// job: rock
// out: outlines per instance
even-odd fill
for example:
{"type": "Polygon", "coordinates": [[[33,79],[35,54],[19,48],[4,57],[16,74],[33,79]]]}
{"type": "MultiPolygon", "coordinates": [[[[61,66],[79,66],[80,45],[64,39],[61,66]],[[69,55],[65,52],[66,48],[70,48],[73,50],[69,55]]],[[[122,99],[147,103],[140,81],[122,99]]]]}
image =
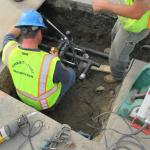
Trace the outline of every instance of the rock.
{"type": "Polygon", "coordinates": [[[110,95],[113,95],[115,93],[114,90],[111,90],[110,93],[110,95]]]}
{"type": "Polygon", "coordinates": [[[96,88],[97,93],[99,91],[104,91],[104,87],[100,86],[96,88]]]}

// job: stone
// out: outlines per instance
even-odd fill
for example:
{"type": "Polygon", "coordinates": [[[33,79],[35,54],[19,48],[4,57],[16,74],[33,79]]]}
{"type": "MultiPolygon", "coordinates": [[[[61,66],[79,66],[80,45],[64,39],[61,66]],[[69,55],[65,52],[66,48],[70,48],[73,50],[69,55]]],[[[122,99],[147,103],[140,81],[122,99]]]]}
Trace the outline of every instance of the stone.
{"type": "Polygon", "coordinates": [[[99,91],[104,91],[104,87],[100,86],[96,88],[97,93],[99,91]]]}

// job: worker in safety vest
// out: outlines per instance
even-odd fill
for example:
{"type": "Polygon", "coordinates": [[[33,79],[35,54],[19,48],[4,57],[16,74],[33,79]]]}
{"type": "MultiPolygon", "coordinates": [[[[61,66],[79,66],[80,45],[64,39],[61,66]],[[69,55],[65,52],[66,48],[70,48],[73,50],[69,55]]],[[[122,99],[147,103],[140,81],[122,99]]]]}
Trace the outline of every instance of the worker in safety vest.
{"type": "Polygon", "coordinates": [[[92,4],[93,9],[95,12],[99,12],[101,10],[105,10],[109,11],[118,15],[118,19],[112,30],[111,37],[111,48],[108,48],[104,50],[104,52],[109,54],[109,64],[111,68],[111,75],[105,75],[104,80],[108,83],[113,83],[123,79],[126,75],[126,68],[128,65],[129,59],[129,55],[132,51],[134,48],[136,43],[137,43],[143,39],[149,34],[150,30],[150,0],[119,0],[119,4],[112,3],[104,0],[94,0],[92,4]]]}
{"type": "Polygon", "coordinates": [[[75,81],[75,73],[73,69],[64,67],[61,62],[56,51],[54,54],[53,52],[47,53],[37,48],[42,39],[42,35],[41,30],[45,29],[47,28],[44,23],[41,15],[37,11],[33,10],[25,10],[20,17],[18,24],[10,28],[4,38],[3,43],[3,49],[2,60],[7,66],[11,74],[18,95],[23,102],[37,110],[53,110],[62,98],[66,92],[69,88],[69,87],[73,85],[75,81]],[[16,38],[20,35],[20,31],[23,37],[23,41],[21,45],[17,42],[16,38]]]}

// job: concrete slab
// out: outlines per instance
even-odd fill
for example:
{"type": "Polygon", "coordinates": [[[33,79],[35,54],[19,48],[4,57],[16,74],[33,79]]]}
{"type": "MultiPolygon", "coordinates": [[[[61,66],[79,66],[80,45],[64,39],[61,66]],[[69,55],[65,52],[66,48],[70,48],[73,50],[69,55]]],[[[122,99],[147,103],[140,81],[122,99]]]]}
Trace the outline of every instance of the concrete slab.
{"type": "MultiPolygon", "coordinates": [[[[29,121],[31,125],[37,120],[41,120],[42,121],[44,125],[42,129],[37,135],[32,138],[31,137],[31,141],[35,150],[36,150],[42,146],[45,142],[44,143],[44,139],[49,139],[47,138],[52,137],[57,130],[57,129],[60,125],[59,123],[41,113],[28,106],[21,102],[0,91],[0,128],[1,128],[13,120],[14,120],[20,117],[21,115],[25,114],[29,114],[33,112],[37,112],[38,113],[33,116],[29,117],[29,121]]],[[[76,146],[75,150],[90,150],[94,149],[95,150],[99,149],[99,143],[97,143],[90,141],[82,136],[73,131],[71,131],[70,134],[71,134],[70,139],[72,142],[73,140],[76,145],[76,146]]],[[[21,133],[18,133],[17,135],[8,141],[4,141],[4,142],[0,144],[0,150],[17,150],[22,143],[25,139],[26,138],[22,136],[21,133]]],[[[31,149],[28,139],[22,147],[21,150],[29,150],[31,149]]],[[[27,135],[28,133],[28,125],[21,127],[22,132],[27,135]]],[[[35,130],[34,131],[39,129],[39,126],[35,125],[37,126],[33,128],[35,130]]]]}
{"type": "MultiPolygon", "coordinates": [[[[147,63],[137,60],[136,60],[133,65],[130,71],[127,75],[123,83],[117,98],[114,105],[113,112],[116,112],[117,109],[120,104],[127,93],[132,84],[136,77],[139,73],[141,70],[147,63]]],[[[130,134],[131,132],[130,130],[123,120],[118,116],[114,114],[111,114],[107,125],[107,128],[110,128],[116,130],[125,134],[130,134]]],[[[110,130],[106,130],[106,135],[108,143],[108,147],[117,142],[120,137],[122,137],[123,136],[115,132],[110,130]]],[[[141,139],[142,143],[145,147],[146,150],[150,149],[150,146],[149,139],[141,139]]],[[[127,147],[128,145],[130,149],[135,150],[141,150],[140,148],[132,144],[127,145],[127,143],[124,143],[127,147]]],[[[101,149],[105,149],[105,140],[104,137],[101,141],[101,147],[104,147],[101,149]]],[[[141,133],[138,134],[139,137],[150,138],[150,136],[146,136],[145,134],[141,133]]],[[[129,137],[124,140],[128,141],[132,141],[129,137]]],[[[130,126],[131,122],[130,121],[126,119],[130,126]]],[[[132,127],[133,131],[137,131],[135,130],[137,129],[133,128],[132,127]]],[[[111,150],[113,148],[112,146],[111,150]]]]}
{"type": "Polygon", "coordinates": [[[18,22],[18,20],[22,12],[27,9],[33,9],[37,10],[43,3],[46,0],[25,0],[21,2],[16,2],[12,0],[1,0],[0,3],[0,14],[1,12],[0,19],[0,23],[1,21],[0,26],[0,53],[2,49],[2,45],[3,39],[6,33],[11,26],[18,22]]]}

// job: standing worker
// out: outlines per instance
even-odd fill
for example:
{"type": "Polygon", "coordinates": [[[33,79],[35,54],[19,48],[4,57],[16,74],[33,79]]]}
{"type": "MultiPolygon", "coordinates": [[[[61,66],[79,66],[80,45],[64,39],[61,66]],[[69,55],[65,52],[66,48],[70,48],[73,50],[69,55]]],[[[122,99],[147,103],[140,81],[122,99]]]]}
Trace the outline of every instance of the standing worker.
{"type": "Polygon", "coordinates": [[[73,69],[64,67],[61,62],[56,51],[55,53],[52,52],[48,53],[38,49],[38,45],[39,45],[42,39],[42,35],[41,30],[45,29],[47,28],[44,23],[41,15],[37,11],[33,10],[25,10],[20,17],[18,24],[10,28],[4,38],[3,43],[3,49],[2,60],[7,66],[11,74],[18,95],[23,102],[37,110],[54,110],[54,109],[69,88],[69,87],[73,85],[75,81],[75,73],[73,69]],[[21,32],[23,39],[22,45],[19,44],[16,39],[21,32]]]}
{"type": "Polygon", "coordinates": [[[113,83],[123,79],[126,75],[126,68],[128,65],[129,59],[129,55],[132,51],[134,48],[136,43],[137,43],[143,39],[149,34],[150,30],[150,13],[149,9],[150,0],[119,0],[119,4],[112,3],[105,0],[94,0],[92,4],[93,9],[95,12],[99,12],[101,10],[105,10],[109,11],[118,15],[118,19],[112,30],[111,37],[111,48],[108,48],[104,50],[104,52],[109,54],[109,64],[111,68],[111,75],[106,75],[103,79],[108,83],[113,83]]]}

